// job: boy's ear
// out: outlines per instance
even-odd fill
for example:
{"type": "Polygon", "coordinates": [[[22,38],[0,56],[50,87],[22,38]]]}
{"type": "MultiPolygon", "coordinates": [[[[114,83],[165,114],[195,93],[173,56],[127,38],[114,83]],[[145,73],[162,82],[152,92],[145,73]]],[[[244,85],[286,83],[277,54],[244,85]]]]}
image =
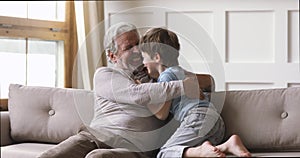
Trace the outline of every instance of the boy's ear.
{"type": "Polygon", "coordinates": [[[108,56],[113,63],[116,63],[116,55],[110,51],[109,50],[108,56]]]}
{"type": "Polygon", "coordinates": [[[160,62],[161,61],[161,57],[159,53],[155,53],[154,59],[156,62],[160,62]]]}

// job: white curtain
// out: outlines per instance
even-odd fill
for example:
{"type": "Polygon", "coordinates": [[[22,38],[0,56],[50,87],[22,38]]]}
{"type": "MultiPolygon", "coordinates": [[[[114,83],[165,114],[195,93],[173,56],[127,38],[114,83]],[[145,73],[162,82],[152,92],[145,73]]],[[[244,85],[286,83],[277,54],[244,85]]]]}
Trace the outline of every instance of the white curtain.
{"type": "Polygon", "coordinates": [[[93,76],[96,69],[100,66],[106,65],[105,55],[101,54],[103,53],[103,36],[104,31],[103,22],[104,18],[103,1],[74,1],[75,5],[75,10],[77,33],[78,42],[77,63],[77,88],[82,88],[88,90],[93,90],[93,76]]]}

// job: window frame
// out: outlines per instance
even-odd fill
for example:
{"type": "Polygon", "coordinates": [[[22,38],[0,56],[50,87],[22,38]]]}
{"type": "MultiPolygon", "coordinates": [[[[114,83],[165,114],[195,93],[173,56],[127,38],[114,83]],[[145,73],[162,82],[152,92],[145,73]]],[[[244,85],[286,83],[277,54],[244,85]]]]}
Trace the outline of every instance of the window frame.
{"type": "MultiPolygon", "coordinates": [[[[3,16],[0,16],[0,36],[4,37],[23,38],[27,39],[32,38],[43,40],[57,40],[64,41],[64,88],[72,88],[72,71],[74,62],[74,58],[77,52],[77,47],[76,43],[77,39],[76,30],[75,18],[74,3],[73,1],[66,1],[65,20],[64,22],[32,19],[3,16]],[[74,35],[70,38],[71,34],[74,35]]],[[[8,103],[8,99],[4,98],[0,98],[0,111],[7,110],[8,103]]]]}

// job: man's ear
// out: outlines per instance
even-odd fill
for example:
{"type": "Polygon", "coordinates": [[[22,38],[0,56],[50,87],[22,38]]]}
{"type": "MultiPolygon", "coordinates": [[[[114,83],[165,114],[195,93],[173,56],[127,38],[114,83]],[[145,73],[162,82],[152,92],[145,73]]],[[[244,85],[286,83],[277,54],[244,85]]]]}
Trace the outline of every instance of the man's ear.
{"type": "Polygon", "coordinates": [[[160,61],[161,63],[161,57],[159,53],[155,53],[154,60],[154,61],[159,63],[160,61]]]}
{"type": "Polygon", "coordinates": [[[116,56],[113,52],[109,51],[108,56],[110,58],[110,62],[111,61],[114,63],[116,63],[116,56]]]}

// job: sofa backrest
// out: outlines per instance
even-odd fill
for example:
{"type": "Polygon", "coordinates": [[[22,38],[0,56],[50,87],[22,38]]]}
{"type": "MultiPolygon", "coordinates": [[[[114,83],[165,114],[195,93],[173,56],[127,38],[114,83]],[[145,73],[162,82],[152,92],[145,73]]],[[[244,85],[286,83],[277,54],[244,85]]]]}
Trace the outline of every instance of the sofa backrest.
{"type": "MultiPolygon", "coordinates": [[[[262,150],[271,150],[300,151],[300,128],[299,124],[300,116],[300,87],[293,87],[289,88],[240,91],[212,92],[211,100],[220,110],[226,126],[226,136],[225,141],[231,134],[238,134],[249,149],[253,151],[262,150]]],[[[59,143],[70,136],[76,134],[82,125],[88,125],[93,117],[94,96],[94,92],[85,90],[76,89],[56,88],[32,86],[26,86],[15,84],[11,84],[9,90],[9,108],[11,128],[11,136],[16,141],[31,141],[59,143]]]]}
{"type": "MultiPolygon", "coordinates": [[[[283,150],[300,151],[300,122],[299,124],[300,116],[300,87],[291,87],[289,88],[259,90],[237,91],[227,91],[226,94],[224,106],[221,114],[225,122],[226,128],[226,139],[233,134],[238,134],[249,149],[258,151],[261,150],[275,150],[279,151],[283,150]]],[[[224,96],[224,92],[217,92],[213,94],[213,100],[216,100],[218,95],[224,96]]]]}
{"type": "Polygon", "coordinates": [[[77,133],[82,126],[89,123],[93,116],[94,96],[94,92],[90,91],[77,89],[57,88],[30,86],[26,86],[15,84],[11,84],[9,88],[9,94],[8,105],[11,127],[11,135],[13,140],[18,142],[29,141],[43,142],[54,143],[58,143],[77,133]],[[76,112],[80,110],[80,113],[76,112]]]}

